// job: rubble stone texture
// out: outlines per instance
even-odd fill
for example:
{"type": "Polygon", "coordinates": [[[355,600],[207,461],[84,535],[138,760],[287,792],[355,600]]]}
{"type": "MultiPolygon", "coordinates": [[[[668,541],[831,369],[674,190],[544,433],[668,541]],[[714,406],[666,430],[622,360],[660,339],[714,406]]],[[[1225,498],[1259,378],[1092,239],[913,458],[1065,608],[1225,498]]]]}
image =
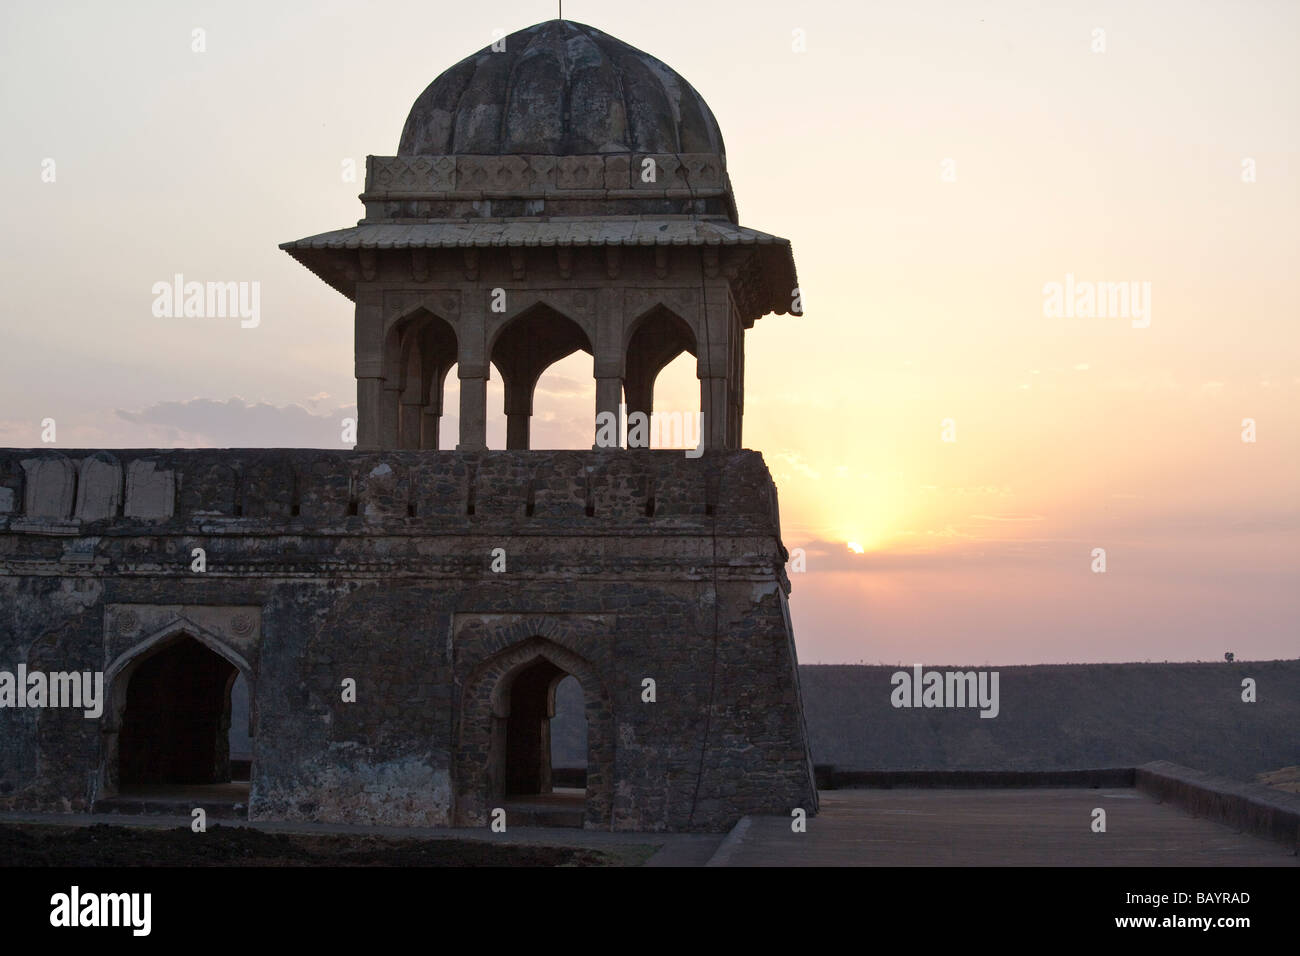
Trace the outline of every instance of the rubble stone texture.
{"type": "MultiPolygon", "coordinates": [[[[195,675],[185,724],[203,739],[202,758],[178,762],[219,779],[231,763],[218,737],[230,727],[229,685],[242,673],[249,686],[252,736],[251,818],[407,825],[483,825],[512,788],[550,786],[549,725],[557,682],[571,674],[582,686],[588,745],[584,826],[636,830],[724,829],[746,813],[817,809],[791,629],[775,488],[759,453],[742,450],[743,332],[765,313],[799,311],[789,242],[739,225],[716,120],[691,85],[658,60],[582,24],[553,20],[513,34],[443,73],[415,102],[395,157],[368,157],[363,221],[281,247],[356,303],[357,451],[0,451],[0,667],[105,672],[105,714],[95,721],[70,710],[0,708],[0,805],[74,811],[177,764],[140,755],[178,735],[168,727],[142,731],[129,706],[142,685],[214,655],[222,661],[195,675]],[[704,419],[701,456],[641,449],[529,450],[534,384],[548,365],[579,350],[592,354],[598,411],[653,411],[654,377],[683,350],[696,357],[704,419]],[[493,369],[505,379],[508,450],[486,451],[486,382],[493,369]],[[438,451],[443,383],[454,366],[462,385],[457,451],[438,451]]],[[[154,722],[167,710],[159,692],[145,703],[154,722]]]]}

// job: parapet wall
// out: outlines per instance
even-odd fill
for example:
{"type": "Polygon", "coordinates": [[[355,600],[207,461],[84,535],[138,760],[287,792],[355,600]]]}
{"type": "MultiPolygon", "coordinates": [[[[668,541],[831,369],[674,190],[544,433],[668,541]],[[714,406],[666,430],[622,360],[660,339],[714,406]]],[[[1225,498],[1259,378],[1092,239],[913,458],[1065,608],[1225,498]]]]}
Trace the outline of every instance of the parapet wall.
{"type": "Polygon", "coordinates": [[[759,452],[708,453],[692,460],[679,451],[501,451],[478,453],[414,451],[365,452],[312,450],[96,450],[0,449],[0,531],[63,535],[104,534],[146,529],[155,534],[174,528],[235,531],[258,527],[368,529],[429,534],[443,528],[460,534],[477,527],[509,525],[514,533],[552,534],[562,525],[586,533],[622,533],[632,526],[656,531],[707,529],[780,536],[775,490],[759,452]]]}

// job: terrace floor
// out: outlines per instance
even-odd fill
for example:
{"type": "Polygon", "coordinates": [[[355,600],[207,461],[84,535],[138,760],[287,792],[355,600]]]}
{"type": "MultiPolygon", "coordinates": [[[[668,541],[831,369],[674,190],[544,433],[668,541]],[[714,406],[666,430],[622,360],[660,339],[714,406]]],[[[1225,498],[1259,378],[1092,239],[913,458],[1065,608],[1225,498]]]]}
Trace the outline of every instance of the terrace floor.
{"type": "Polygon", "coordinates": [[[789,817],[752,817],[738,825],[709,863],[714,866],[1198,866],[1300,866],[1295,850],[1190,814],[1133,789],[1037,788],[1013,789],[891,789],[824,790],[820,793],[821,813],[808,819],[806,833],[793,833],[789,817]],[[1092,832],[1093,808],[1105,809],[1106,833],[1092,832]]]}

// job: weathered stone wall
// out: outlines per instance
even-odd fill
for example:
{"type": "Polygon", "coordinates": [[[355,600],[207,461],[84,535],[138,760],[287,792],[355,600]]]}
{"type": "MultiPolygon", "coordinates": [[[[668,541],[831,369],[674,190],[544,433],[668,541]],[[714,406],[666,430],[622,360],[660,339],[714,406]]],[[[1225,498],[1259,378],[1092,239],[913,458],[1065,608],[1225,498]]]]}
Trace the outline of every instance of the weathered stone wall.
{"type": "Polygon", "coordinates": [[[334,452],[309,450],[60,452],[0,450],[0,669],[104,670],[106,710],[98,720],[70,710],[0,708],[0,805],[71,810],[114,791],[112,758],[125,685],[138,656],[184,632],[231,660],[249,681],[254,730],[251,817],[427,825],[484,823],[491,797],[482,778],[497,679],[521,662],[543,655],[583,681],[590,739],[587,826],[650,830],[727,827],[744,812],[816,809],[789,625],[774,487],[759,453],[741,451],[689,459],[679,452],[334,452]],[[642,702],[642,679],[656,680],[657,702],[642,702]],[[357,702],[342,702],[341,683],[356,680],[357,702]],[[191,570],[196,547],[206,551],[206,571],[191,570]],[[505,571],[492,571],[494,548],[504,549],[505,571]]]}

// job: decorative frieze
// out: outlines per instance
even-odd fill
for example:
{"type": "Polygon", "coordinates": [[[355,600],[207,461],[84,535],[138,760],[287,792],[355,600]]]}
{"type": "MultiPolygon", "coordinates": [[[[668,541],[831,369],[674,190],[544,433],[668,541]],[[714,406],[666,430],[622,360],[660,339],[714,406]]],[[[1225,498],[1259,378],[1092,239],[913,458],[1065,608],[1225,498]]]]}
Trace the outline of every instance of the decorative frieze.
{"type": "Polygon", "coordinates": [[[574,193],[594,198],[626,198],[648,195],[704,197],[720,196],[726,192],[725,155],[712,153],[617,153],[567,156],[536,155],[368,156],[366,190],[362,201],[401,200],[441,200],[559,196],[574,193]]]}

